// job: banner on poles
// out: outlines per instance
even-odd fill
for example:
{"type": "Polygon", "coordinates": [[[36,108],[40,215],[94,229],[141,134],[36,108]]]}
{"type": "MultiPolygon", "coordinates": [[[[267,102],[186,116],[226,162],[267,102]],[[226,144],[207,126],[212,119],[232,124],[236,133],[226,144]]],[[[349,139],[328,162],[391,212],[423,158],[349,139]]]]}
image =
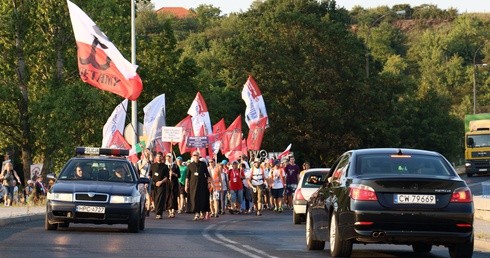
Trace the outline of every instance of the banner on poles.
{"type": "Polygon", "coordinates": [[[206,148],[208,144],[208,138],[205,136],[189,136],[187,142],[187,147],[192,148],[206,148]]]}

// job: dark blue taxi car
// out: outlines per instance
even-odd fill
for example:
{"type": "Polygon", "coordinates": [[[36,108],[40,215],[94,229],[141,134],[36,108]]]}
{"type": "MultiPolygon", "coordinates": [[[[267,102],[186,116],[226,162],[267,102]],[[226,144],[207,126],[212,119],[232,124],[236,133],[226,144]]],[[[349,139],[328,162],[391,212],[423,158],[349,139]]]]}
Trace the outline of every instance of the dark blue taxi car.
{"type": "Polygon", "coordinates": [[[59,227],[68,227],[70,223],[113,224],[128,224],[128,230],[135,233],[145,228],[145,189],[144,185],[149,183],[148,178],[139,178],[132,163],[125,158],[130,153],[126,150],[94,148],[86,148],[80,147],[75,149],[79,156],[71,158],[65,165],[57,178],[52,174],[47,177],[57,180],[47,194],[47,207],[45,221],[45,230],[55,230],[59,227]]]}

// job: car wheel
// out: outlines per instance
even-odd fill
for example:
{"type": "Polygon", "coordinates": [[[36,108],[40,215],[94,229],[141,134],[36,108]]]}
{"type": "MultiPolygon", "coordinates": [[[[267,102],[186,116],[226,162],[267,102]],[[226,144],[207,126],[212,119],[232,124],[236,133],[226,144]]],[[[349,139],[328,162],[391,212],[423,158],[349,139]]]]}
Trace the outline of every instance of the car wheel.
{"type": "Polygon", "coordinates": [[[60,223],[58,226],[58,227],[63,228],[68,228],[69,226],[69,222],[63,222],[65,223],[60,223]]]}
{"type": "Polygon", "coordinates": [[[48,216],[46,213],[45,218],[45,230],[57,230],[58,226],[58,224],[56,223],[51,224],[49,221],[48,216]]]}
{"type": "Polygon", "coordinates": [[[128,224],[128,231],[132,233],[137,233],[139,232],[140,224],[140,213],[137,214],[132,216],[131,217],[128,224]]]}
{"type": "Polygon", "coordinates": [[[339,230],[338,227],[337,217],[336,214],[332,214],[330,222],[330,253],[332,257],[350,257],[352,251],[352,247],[353,245],[352,241],[346,240],[344,240],[342,235],[339,230]]]}
{"type": "Polygon", "coordinates": [[[143,212],[144,213],[140,214],[140,217],[139,230],[144,230],[145,228],[146,212],[146,207],[143,208],[143,212]]]}
{"type": "Polygon", "coordinates": [[[473,177],[473,173],[467,173],[467,177],[470,178],[468,177],[473,177]]]}
{"type": "Polygon", "coordinates": [[[301,224],[302,220],[301,219],[301,215],[295,213],[294,209],[293,212],[293,220],[294,224],[301,224]]]}
{"type": "Polygon", "coordinates": [[[325,245],[325,241],[315,240],[315,237],[312,224],[313,222],[311,218],[311,214],[308,210],[307,212],[306,219],[306,238],[307,250],[323,250],[325,245]]]}
{"type": "Polygon", "coordinates": [[[460,244],[448,247],[450,256],[452,258],[457,258],[472,257],[474,246],[473,236],[471,240],[471,241],[467,243],[460,244]]]}
{"type": "Polygon", "coordinates": [[[430,253],[432,248],[432,245],[424,243],[415,243],[411,245],[414,252],[419,253],[430,253]]]}

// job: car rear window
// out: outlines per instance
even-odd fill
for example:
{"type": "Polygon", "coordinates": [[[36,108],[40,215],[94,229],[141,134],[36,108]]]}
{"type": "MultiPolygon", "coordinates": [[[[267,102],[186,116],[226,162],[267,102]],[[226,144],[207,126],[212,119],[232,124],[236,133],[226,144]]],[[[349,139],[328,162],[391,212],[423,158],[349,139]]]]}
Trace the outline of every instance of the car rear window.
{"type": "Polygon", "coordinates": [[[60,174],[58,179],[67,180],[77,180],[100,181],[123,182],[134,182],[136,179],[131,170],[130,164],[124,160],[87,159],[74,159],[69,161],[60,174]],[[76,175],[77,168],[81,168],[83,174],[82,179],[76,175]]]}
{"type": "Polygon", "coordinates": [[[436,176],[453,176],[454,173],[445,159],[439,156],[421,155],[417,154],[413,155],[371,154],[366,154],[357,156],[356,165],[356,175],[385,175],[402,174],[436,176]]]}

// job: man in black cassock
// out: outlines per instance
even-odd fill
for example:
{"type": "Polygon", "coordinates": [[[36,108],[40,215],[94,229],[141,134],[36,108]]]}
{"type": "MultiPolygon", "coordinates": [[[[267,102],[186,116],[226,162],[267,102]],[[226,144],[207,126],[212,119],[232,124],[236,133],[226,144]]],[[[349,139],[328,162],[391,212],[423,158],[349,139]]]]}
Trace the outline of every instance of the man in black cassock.
{"type": "Polygon", "coordinates": [[[156,156],[156,162],[151,164],[150,171],[151,176],[152,174],[152,179],[154,183],[154,197],[156,216],[157,219],[161,219],[165,209],[165,205],[166,197],[165,199],[166,188],[168,187],[169,169],[167,165],[163,161],[163,154],[159,151],[156,156]]]}
{"type": "Polygon", "coordinates": [[[186,191],[188,194],[188,202],[190,211],[195,213],[194,220],[200,220],[204,219],[205,213],[210,211],[210,204],[209,200],[210,194],[208,186],[210,182],[210,175],[206,163],[199,160],[199,152],[193,151],[190,164],[188,164],[188,170],[186,182],[186,191]]]}

